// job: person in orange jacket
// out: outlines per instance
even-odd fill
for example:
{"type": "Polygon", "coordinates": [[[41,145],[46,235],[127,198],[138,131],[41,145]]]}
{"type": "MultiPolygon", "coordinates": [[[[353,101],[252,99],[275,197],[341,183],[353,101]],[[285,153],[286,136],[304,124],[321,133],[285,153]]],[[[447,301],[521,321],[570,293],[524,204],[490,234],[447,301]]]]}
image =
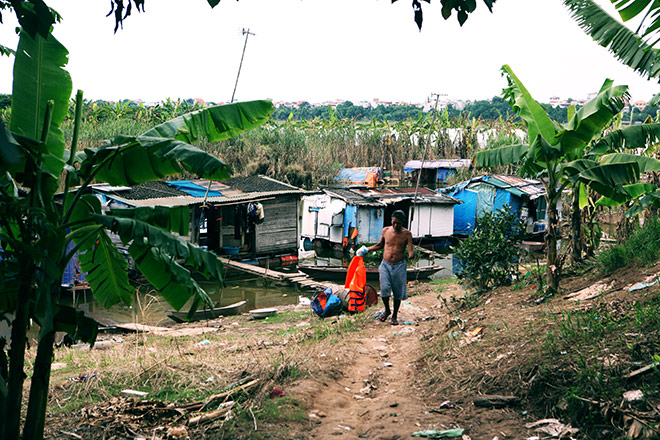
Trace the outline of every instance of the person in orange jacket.
{"type": "Polygon", "coordinates": [[[391,325],[398,325],[398,313],[401,301],[408,298],[406,285],[407,281],[407,269],[405,259],[405,251],[408,250],[408,260],[414,256],[412,236],[411,232],[405,227],[406,217],[403,211],[397,210],[392,215],[392,225],[384,228],[379,242],[371,247],[365,248],[367,252],[384,248],[383,260],[379,268],[379,275],[381,291],[380,295],[383,301],[385,309],[380,315],[379,319],[384,323],[391,314],[391,325]],[[393,310],[390,311],[389,297],[393,295],[393,310]]]}

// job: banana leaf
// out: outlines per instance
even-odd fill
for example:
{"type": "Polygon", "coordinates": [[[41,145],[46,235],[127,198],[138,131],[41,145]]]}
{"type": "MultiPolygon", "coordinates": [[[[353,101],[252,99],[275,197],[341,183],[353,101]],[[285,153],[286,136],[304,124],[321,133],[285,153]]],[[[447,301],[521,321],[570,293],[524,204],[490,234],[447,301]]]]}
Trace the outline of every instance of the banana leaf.
{"type": "Polygon", "coordinates": [[[513,145],[478,151],[475,158],[477,168],[478,167],[492,167],[506,165],[520,162],[523,157],[529,152],[529,146],[520,144],[516,145],[513,145]]]}
{"type": "Polygon", "coordinates": [[[33,38],[23,31],[20,37],[14,65],[11,116],[9,127],[12,132],[31,139],[41,139],[48,101],[53,101],[52,117],[45,142],[41,149],[44,170],[54,178],[59,178],[64,164],[62,159],[65,146],[64,136],[59,127],[67,114],[72,88],[72,82],[69,74],[64,68],[68,61],[68,50],[51,34],[47,39],[38,34],[33,38]]]}
{"type": "Polygon", "coordinates": [[[506,97],[513,101],[514,108],[518,109],[521,118],[526,124],[530,141],[535,138],[540,134],[547,142],[552,143],[556,133],[553,123],[542,106],[538,102],[534,100],[530,94],[508,65],[503,65],[502,70],[506,76],[509,86],[504,92],[506,97]]]}
{"type": "Polygon", "coordinates": [[[642,198],[647,195],[658,192],[658,187],[654,185],[650,184],[636,183],[637,184],[624,185],[623,188],[625,192],[629,195],[629,200],[618,201],[604,196],[599,199],[596,203],[597,206],[612,207],[620,206],[630,200],[633,200],[638,198],[642,198]]]}
{"type": "Polygon", "coordinates": [[[597,157],[602,155],[621,151],[625,149],[644,148],[651,145],[657,144],[660,140],[660,123],[652,123],[650,124],[644,124],[625,127],[611,132],[604,136],[599,140],[594,145],[588,153],[589,156],[597,157]]]}
{"type": "Polygon", "coordinates": [[[560,135],[560,141],[562,150],[568,157],[575,156],[581,156],[580,152],[606,127],[610,124],[612,120],[623,108],[629,96],[627,90],[627,86],[618,86],[614,87],[612,80],[606,80],[597,96],[589,101],[577,111],[567,124],[566,129],[560,135]]]}
{"type": "Polygon", "coordinates": [[[105,230],[96,228],[96,233],[87,240],[76,243],[81,245],[79,256],[81,270],[87,272],[86,279],[90,286],[94,296],[105,308],[110,307],[120,302],[130,306],[133,297],[134,289],[130,284],[127,273],[128,263],[112,242],[105,230]]]}
{"type": "Polygon", "coordinates": [[[0,124],[0,173],[5,173],[7,172],[16,173],[24,170],[26,161],[25,153],[22,146],[17,141],[12,134],[4,124],[0,124]]]}
{"type": "MultiPolygon", "coordinates": [[[[178,312],[191,298],[200,298],[208,304],[213,304],[206,293],[192,277],[190,271],[173,260],[171,256],[156,247],[142,246],[136,241],[128,250],[140,271],[158,291],[161,296],[178,312]]],[[[191,307],[191,312],[195,311],[191,307]]]]}
{"type": "Polygon", "coordinates": [[[637,164],[640,173],[645,173],[651,171],[660,171],[660,160],[644,156],[642,156],[626,153],[611,153],[601,157],[600,162],[603,165],[607,165],[624,164],[633,162],[637,164]]]}
{"type": "Polygon", "coordinates": [[[629,195],[622,186],[637,182],[639,174],[639,166],[636,162],[620,163],[602,165],[585,170],[580,173],[579,179],[600,194],[608,197],[616,201],[621,202],[629,200],[629,195]]]}
{"type": "Polygon", "coordinates": [[[190,144],[203,138],[212,141],[222,140],[251,129],[266,122],[273,109],[271,101],[254,101],[243,103],[229,104],[202,109],[174,119],[158,126],[137,137],[118,136],[110,144],[98,148],[88,149],[75,156],[81,165],[79,175],[83,178],[95,177],[114,185],[133,185],[188,171],[201,177],[217,180],[228,179],[231,171],[230,167],[218,158],[190,144]]]}
{"type": "MultiPolygon", "coordinates": [[[[643,40],[645,33],[641,35],[632,31],[605,12],[594,0],[563,0],[564,5],[568,7],[573,18],[577,21],[578,25],[600,45],[607,48],[619,61],[630,67],[643,76],[656,77],[660,71],[660,64],[657,50],[643,40]]],[[[656,17],[649,29],[656,30],[660,22],[656,17]]],[[[653,14],[658,13],[658,5],[654,4],[653,14]]]]}

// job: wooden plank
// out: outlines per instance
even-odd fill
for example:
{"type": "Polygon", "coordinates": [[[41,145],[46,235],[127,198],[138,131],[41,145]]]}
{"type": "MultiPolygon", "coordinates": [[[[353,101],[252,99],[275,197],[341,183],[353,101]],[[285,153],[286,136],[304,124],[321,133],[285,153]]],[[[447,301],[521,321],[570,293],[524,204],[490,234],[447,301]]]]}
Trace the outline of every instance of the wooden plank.
{"type": "Polygon", "coordinates": [[[141,324],[133,323],[127,323],[119,324],[119,323],[114,327],[124,330],[132,332],[167,332],[171,330],[170,328],[151,326],[141,324]]]}
{"type": "Polygon", "coordinates": [[[270,269],[266,269],[261,267],[235,261],[222,257],[217,258],[224,264],[229,267],[246,272],[259,275],[268,278],[276,280],[280,280],[291,277],[291,275],[280,272],[270,269]]]}

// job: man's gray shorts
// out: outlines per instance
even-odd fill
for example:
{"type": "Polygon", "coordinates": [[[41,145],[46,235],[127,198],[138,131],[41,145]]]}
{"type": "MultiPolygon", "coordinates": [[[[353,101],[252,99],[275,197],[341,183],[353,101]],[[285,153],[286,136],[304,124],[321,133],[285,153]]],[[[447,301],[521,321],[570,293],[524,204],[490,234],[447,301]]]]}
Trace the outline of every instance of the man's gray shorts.
{"type": "Polygon", "coordinates": [[[383,298],[393,296],[394,300],[404,300],[408,298],[407,293],[407,273],[405,260],[393,264],[383,260],[379,268],[379,276],[381,293],[379,294],[383,298]]]}

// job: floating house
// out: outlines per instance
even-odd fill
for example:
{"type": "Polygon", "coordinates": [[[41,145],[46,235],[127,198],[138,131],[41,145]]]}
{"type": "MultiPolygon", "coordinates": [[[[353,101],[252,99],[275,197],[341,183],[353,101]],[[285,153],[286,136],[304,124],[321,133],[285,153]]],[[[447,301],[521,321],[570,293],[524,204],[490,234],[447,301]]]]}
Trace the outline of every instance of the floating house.
{"type": "Polygon", "coordinates": [[[302,203],[302,235],[305,240],[312,241],[317,240],[327,243],[336,248],[343,248],[363,243],[374,243],[379,241],[383,227],[391,225],[391,214],[396,210],[402,210],[408,217],[408,227],[415,238],[431,239],[451,236],[453,229],[453,215],[454,205],[461,202],[453,198],[436,192],[427,188],[420,188],[416,191],[412,188],[350,188],[348,189],[323,189],[321,193],[304,196],[302,203]]]}
{"type": "Polygon", "coordinates": [[[403,168],[405,179],[411,182],[416,182],[419,176],[420,185],[433,188],[437,188],[443,185],[449,177],[456,173],[460,169],[468,169],[471,165],[471,160],[467,159],[442,159],[430,161],[412,160],[407,162],[403,168]],[[421,178],[419,175],[421,172],[421,178]]]}
{"type": "Polygon", "coordinates": [[[131,187],[111,187],[106,185],[92,186],[93,190],[107,206],[189,206],[191,214],[189,241],[220,254],[238,254],[246,256],[278,255],[297,252],[300,234],[298,223],[298,215],[301,197],[309,192],[262,175],[246,177],[237,177],[219,182],[206,180],[166,181],[151,182],[131,187]]]}
{"type": "Polygon", "coordinates": [[[383,218],[386,205],[380,202],[361,195],[349,189],[323,189],[320,193],[302,197],[302,223],[301,227],[303,240],[324,242],[336,248],[347,246],[349,238],[355,243],[372,242],[378,242],[383,226],[383,218]]]}
{"type": "Polygon", "coordinates": [[[382,176],[381,169],[377,167],[355,167],[351,168],[342,168],[335,178],[336,183],[341,186],[362,185],[369,187],[377,187],[382,181],[382,176]]]}
{"type": "Polygon", "coordinates": [[[517,212],[521,219],[526,222],[528,232],[544,232],[547,224],[547,207],[545,197],[545,191],[542,182],[513,176],[495,175],[484,175],[441,190],[442,193],[460,200],[462,204],[455,207],[454,214],[453,231],[455,235],[466,235],[470,234],[480,216],[485,212],[491,213],[508,206],[513,212],[517,212]]]}

